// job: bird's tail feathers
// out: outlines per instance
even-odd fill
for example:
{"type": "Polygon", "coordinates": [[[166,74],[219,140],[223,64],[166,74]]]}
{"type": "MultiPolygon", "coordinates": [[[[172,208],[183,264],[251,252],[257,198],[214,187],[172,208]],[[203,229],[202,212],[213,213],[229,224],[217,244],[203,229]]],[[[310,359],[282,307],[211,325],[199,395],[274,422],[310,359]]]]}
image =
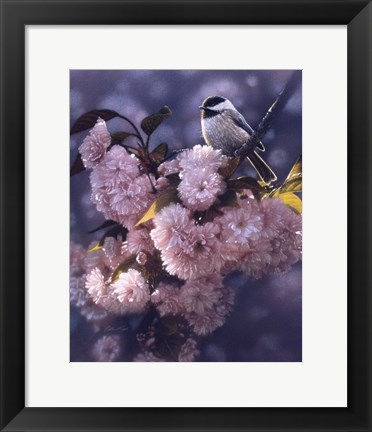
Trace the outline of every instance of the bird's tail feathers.
{"type": "Polygon", "coordinates": [[[250,154],[247,158],[257,172],[260,177],[262,181],[269,185],[277,180],[277,177],[273,171],[268,165],[259,155],[255,150],[254,152],[250,154]]]}

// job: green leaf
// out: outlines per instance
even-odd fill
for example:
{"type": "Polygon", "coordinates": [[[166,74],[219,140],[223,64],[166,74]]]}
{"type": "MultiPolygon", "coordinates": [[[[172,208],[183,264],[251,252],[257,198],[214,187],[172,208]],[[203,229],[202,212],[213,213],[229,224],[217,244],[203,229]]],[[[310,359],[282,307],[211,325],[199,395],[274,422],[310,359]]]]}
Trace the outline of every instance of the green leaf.
{"type": "Polygon", "coordinates": [[[168,149],[168,145],[165,143],[160,143],[150,154],[150,156],[153,161],[158,163],[160,164],[165,158],[167,154],[168,149]]]}
{"type": "Polygon", "coordinates": [[[98,231],[109,227],[113,225],[118,225],[118,223],[112,220],[106,220],[105,222],[96,228],[90,231],[88,231],[89,234],[94,233],[98,231]]]}
{"type": "Polygon", "coordinates": [[[133,134],[126,132],[122,131],[118,131],[111,134],[112,141],[111,144],[112,145],[120,144],[129,137],[133,135],[133,134]]]}
{"type": "Polygon", "coordinates": [[[231,179],[227,180],[228,189],[239,190],[249,189],[257,200],[261,200],[261,198],[267,194],[267,187],[262,184],[257,180],[253,178],[247,176],[245,177],[240,177],[235,179],[231,179]]]}
{"type": "Polygon", "coordinates": [[[198,211],[194,212],[194,219],[197,225],[202,225],[208,222],[212,222],[217,216],[222,216],[223,212],[218,209],[218,203],[216,206],[212,206],[207,210],[202,212],[198,212],[198,211]]]}
{"type": "Polygon", "coordinates": [[[227,165],[218,169],[218,173],[225,179],[231,177],[231,176],[236,170],[239,167],[241,160],[240,156],[237,157],[229,159],[227,165]]]}
{"type": "Polygon", "coordinates": [[[287,192],[279,194],[278,198],[285,204],[289,206],[296,212],[300,214],[302,214],[302,201],[298,196],[291,192],[287,192]]]}
{"type": "Polygon", "coordinates": [[[70,176],[72,176],[81,172],[85,170],[85,167],[82,160],[81,155],[82,154],[78,153],[72,167],[71,166],[70,172],[70,176]]]}
{"type": "Polygon", "coordinates": [[[148,221],[152,219],[165,207],[171,203],[178,202],[177,190],[173,189],[167,192],[166,192],[160,196],[154,201],[140,220],[136,223],[136,227],[137,226],[148,221]]]}
{"type": "Polygon", "coordinates": [[[216,208],[227,207],[236,207],[238,204],[237,196],[235,191],[231,189],[227,189],[219,198],[219,202],[216,208]]]}
{"type": "Polygon", "coordinates": [[[259,182],[255,179],[251,177],[245,176],[241,177],[240,177],[233,179],[231,179],[227,180],[227,186],[229,189],[233,189],[237,190],[242,189],[247,189],[261,191],[265,191],[265,188],[259,184],[259,182]]]}
{"type": "Polygon", "coordinates": [[[126,272],[136,263],[136,255],[132,255],[125,260],[117,267],[113,273],[112,278],[112,282],[115,282],[119,277],[121,273],[126,272]]]}
{"type": "Polygon", "coordinates": [[[165,105],[156,113],[149,116],[142,120],[141,125],[142,130],[148,135],[148,136],[152,134],[159,125],[167,118],[172,115],[172,112],[169,107],[165,105]]]}
{"type": "Polygon", "coordinates": [[[179,173],[173,173],[166,176],[166,177],[169,181],[171,186],[177,187],[179,184],[181,180],[179,176],[179,173]]]}
{"type": "Polygon", "coordinates": [[[79,117],[72,127],[70,133],[71,135],[93,127],[96,123],[99,117],[106,121],[110,120],[120,115],[116,112],[111,110],[103,109],[99,110],[93,110],[86,113],[79,117]]]}
{"type": "Polygon", "coordinates": [[[104,234],[101,238],[97,245],[87,251],[90,252],[101,249],[103,246],[106,239],[106,238],[111,237],[118,239],[119,235],[121,236],[123,242],[124,241],[125,241],[128,230],[121,225],[118,224],[118,225],[110,229],[106,232],[104,234]]]}

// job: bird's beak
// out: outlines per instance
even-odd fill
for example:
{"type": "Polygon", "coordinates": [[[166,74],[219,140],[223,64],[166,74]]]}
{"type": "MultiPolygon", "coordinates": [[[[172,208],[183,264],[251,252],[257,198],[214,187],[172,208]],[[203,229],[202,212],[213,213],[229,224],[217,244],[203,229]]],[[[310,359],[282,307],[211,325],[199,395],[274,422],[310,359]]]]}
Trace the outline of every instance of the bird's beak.
{"type": "Polygon", "coordinates": [[[202,110],[205,110],[205,107],[201,106],[197,107],[202,110]]]}

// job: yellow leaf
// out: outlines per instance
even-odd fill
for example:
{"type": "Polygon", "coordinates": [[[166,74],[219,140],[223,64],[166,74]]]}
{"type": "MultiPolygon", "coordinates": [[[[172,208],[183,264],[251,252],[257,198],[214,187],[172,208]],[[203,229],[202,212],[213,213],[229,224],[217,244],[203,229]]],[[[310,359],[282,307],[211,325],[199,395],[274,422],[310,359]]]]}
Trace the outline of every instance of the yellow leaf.
{"type": "Polygon", "coordinates": [[[126,272],[131,268],[136,261],[136,257],[137,256],[133,255],[129,257],[117,267],[113,273],[112,278],[112,282],[116,282],[118,279],[121,273],[126,272]]]}
{"type": "Polygon", "coordinates": [[[297,175],[297,176],[285,181],[284,184],[271,193],[271,196],[276,197],[280,194],[288,192],[302,192],[302,174],[297,175]]]}
{"type": "Polygon", "coordinates": [[[302,214],[302,201],[298,196],[291,192],[287,192],[279,194],[278,198],[285,204],[289,206],[295,211],[300,214],[302,214]]]}
{"type": "Polygon", "coordinates": [[[285,184],[287,180],[289,180],[296,176],[301,175],[302,175],[302,155],[301,155],[296,162],[289,173],[285,182],[284,182],[285,184]]]}
{"type": "Polygon", "coordinates": [[[269,196],[274,197],[279,197],[280,194],[288,192],[302,192],[302,156],[300,156],[292,168],[287,177],[281,186],[277,187],[271,191],[270,190],[269,196]]]}
{"type": "Polygon", "coordinates": [[[281,193],[288,192],[302,192],[302,174],[300,174],[295,177],[290,179],[291,180],[286,181],[280,189],[281,193]]]}
{"type": "Polygon", "coordinates": [[[177,195],[177,191],[176,190],[172,190],[170,191],[165,193],[155,200],[148,209],[142,218],[137,222],[135,226],[137,226],[150,220],[154,218],[162,209],[168,205],[173,202],[177,202],[178,200],[177,195]]]}
{"type": "Polygon", "coordinates": [[[91,252],[99,250],[104,246],[102,244],[101,246],[98,242],[98,244],[94,246],[90,249],[89,248],[88,252],[91,252]]]}

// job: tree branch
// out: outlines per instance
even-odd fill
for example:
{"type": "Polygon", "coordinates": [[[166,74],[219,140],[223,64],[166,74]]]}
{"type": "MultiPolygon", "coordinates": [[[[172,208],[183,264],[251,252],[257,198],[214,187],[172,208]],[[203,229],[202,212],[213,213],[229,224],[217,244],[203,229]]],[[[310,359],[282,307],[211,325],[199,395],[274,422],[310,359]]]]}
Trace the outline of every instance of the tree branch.
{"type": "Polygon", "coordinates": [[[274,117],[286,104],[290,98],[293,94],[301,80],[301,71],[294,71],[291,76],[289,80],[278,96],[274,102],[270,107],[265,115],[262,119],[259,125],[253,133],[249,138],[245,144],[235,151],[235,156],[244,158],[250,154],[254,148],[258,146],[264,136],[269,129],[272,121],[274,117]]]}

